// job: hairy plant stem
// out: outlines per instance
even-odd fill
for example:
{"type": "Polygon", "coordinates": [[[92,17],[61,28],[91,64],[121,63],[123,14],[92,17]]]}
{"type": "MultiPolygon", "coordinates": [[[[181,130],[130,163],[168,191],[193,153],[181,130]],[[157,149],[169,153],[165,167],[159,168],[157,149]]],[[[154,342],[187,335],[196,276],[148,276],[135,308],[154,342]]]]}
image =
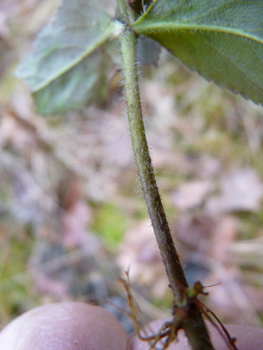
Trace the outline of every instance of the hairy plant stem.
{"type": "MultiPolygon", "coordinates": [[[[183,269],[180,262],[179,256],[175,248],[162,203],[151,162],[146,138],[141,106],[136,59],[136,43],[137,39],[134,33],[129,27],[129,18],[126,0],[117,0],[118,4],[118,19],[126,25],[126,29],[120,36],[120,40],[123,62],[123,70],[125,85],[125,91],[128,117],[135,159],[141,184],[147,207],[157,241],[166,271],[169,281],[169,285],[174,295],[174,301],[178,306],[182,305],[185,298],[186,290],[188,286],[183,269]]],[[[192,347],[196,350],[213,350],[206,327],[201,314],[200,310],[196,307],[190,318],[182,321],[182,325],[191,343],[192,347]]]]}
{"type": "MultiPolygon", "coordinates": [[[[120,39],[123,58],[123,64],[127,109],[131,135],[135,158],[142,187],[148,210],[156,237],[169,280],[170,286],[175,297],[175,302],[181,302],[185,293],[185,290],[188,286],[183,270],[180,263],[179,257],[176,251],[167,221],[156,182],[154,172],[151,163],[145,132],[142,114],[138,81],[138,76],[136,62],[136,36],[130,29],[126,29],[121,35],[120,39]]],[[[126,23],[129,19],[121,17],[126,23]]],[[[121,16],[125,14],[121,12],[121,16]]]]}

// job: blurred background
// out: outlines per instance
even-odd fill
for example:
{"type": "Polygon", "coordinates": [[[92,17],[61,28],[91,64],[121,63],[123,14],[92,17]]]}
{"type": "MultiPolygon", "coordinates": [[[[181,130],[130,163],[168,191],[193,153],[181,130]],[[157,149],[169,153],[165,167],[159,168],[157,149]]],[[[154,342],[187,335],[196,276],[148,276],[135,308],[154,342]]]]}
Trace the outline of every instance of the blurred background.
{"type": "MultiPolygon", "coordinates": [[[[130,277],[136,298],[147,320],[171,316],[172,298],[143,199],[133,157],[124,100],[121,90],[121,75],[114,71],[108,99],[92,105],[78,113],[44,117],[37,114],[28,89],[23,83],[12,76],[17,65],[31,49],[34,38],[53,12],[58,2],[53,0],[2,0],[0,4],[0,303],[0,327],[27,310],[46,303],[71,300],[99,302],[119,317],[129,332],[133,325],[119,310],[127,308],[126,295],[118,279],[130,267],[130,277]]],[[[164,50],[160,53],[159,66],[141,68],[141,93],[148,139],[154,167],[170,226],[190,284],[200,279],[205,286],[222,283],[208,289],[210,295],[203,300],[224,322],[262,326],[263,314],[263,209],[262,205],[263,187],[263,109],[208,82],[188,70],[164,50]]],[[[114,13],[112,2],[106,1],[110,11],[114,13]]]]}

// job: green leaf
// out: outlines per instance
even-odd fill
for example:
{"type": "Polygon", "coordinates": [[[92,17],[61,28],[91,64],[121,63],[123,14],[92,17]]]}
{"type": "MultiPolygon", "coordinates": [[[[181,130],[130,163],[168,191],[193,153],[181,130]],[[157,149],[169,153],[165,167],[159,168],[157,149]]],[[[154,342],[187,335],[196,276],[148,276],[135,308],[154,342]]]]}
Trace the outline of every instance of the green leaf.
{"type": "Polygon", "coordinates": [[[141,66],[152,65],[157,66],[158,63],[161,50],[162,47],[155,41],[148,37],[141,35],[137,43],[137,61],[141,66]]]}
{"type": "Polygon", "coordinates": [[[38,107],[39,112],[43,114],[63,112],[74,109],[78,109],[90,102],[105,95],[106,82],[105,78],[108,74],[111,67],[109,55],[105,54],[110,38],[116,37],[123,31],[124,27],[119,21],[115,21],[106,14],[97,1],[89,0],[64,0],[53,19],[43,29],[36,40],[33,52],[18,67],[15,73],[16,77],[25,80],[34,94],[38,107]]]}
{"type": "Polygon", "coordinates": [[[97,50],[78,64],[45,87],[35,92],[33,96],[34,96],[38,108],[38,112],[45,115],[63,113],[72,110],[78,110],[92,102],[106,97],[108,90],[108,73],[112,67],[112,60],[107,56],[101,54],[101,50],[97,50]]]}
{"type": "Polygon", "coordinates": [[[147,35],[160,43],[192,70],[196,71],[208,80],[212,80],[221,87],[225,87],[238,94],[257,103],[263,104],[263,0],[156,0],[150,7],[146,13],[133,23],[132,27],[139,34],[147,35]]]}

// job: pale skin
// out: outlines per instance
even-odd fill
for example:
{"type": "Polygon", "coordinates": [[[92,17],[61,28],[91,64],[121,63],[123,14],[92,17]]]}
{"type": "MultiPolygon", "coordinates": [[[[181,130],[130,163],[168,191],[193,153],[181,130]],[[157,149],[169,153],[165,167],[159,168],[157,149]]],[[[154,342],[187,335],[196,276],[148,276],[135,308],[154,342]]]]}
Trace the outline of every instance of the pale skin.
{"type": "MultiPolygon", "coordinates": [[[[0,350],[111,350],[147,350],[149,347],[146,342],[142,342],[135,338],[130,339],[121,325],[113,316],[103,309],[99,307],[86,304],[69,302],[41,306],[30,311],[17,318],[4,328],[0,334],[0,350]]],[[[235,336],[238,340],[236,344],[239,350],[258,350],[263,349],[263,329],[255,327],[229,325],[227,327],[231,334],[231,336],[235,336]]],[[[168,350],[190,350],[187,344],[187,340],[181,331],[179,336],[180,340],[172,344],[168,350]]],[[[212,327],[210,331],[216,350],[224,350],[228,349],[222,339],[212,327]]],[[[152,329],[158,330],[164,322],[159,320],[152,323],[152,329]]]]}

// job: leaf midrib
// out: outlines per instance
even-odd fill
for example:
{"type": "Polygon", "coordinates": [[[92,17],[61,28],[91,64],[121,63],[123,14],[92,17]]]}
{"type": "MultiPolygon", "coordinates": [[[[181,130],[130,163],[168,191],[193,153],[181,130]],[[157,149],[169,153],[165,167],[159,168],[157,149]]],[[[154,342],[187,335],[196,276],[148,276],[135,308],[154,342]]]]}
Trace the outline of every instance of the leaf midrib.
{"type": "MultiPolygon", "coordinates": [[[[147,33],[151,33],[149,32],[155,33],[159,31],[157,30],[165,29],[166,33],[172,27],[173,30],[178,30],[182,29],[190,31],[193,30],[200,32],[203,31],[211,32],[211,31],[215,32],[219,32],[225,34],[236,35],[250,39],[260,43],[263,43],[263,39],[259,40],[255,40],[260,38],[250,35],[244,36],[243,32],[235,30],[231,30],[223,31],[224,27],[208,26],[192,26],[179,24],[179,25],[173,22],[170,26],[166,24],[165,26],[163,25],[155,26],[157,25],[147,25],[147,33]],[[150,30],[149,27],[153,27],[150,30]],[[213,28],[213,30],[210,29],[213,28]]],[[[236,65],[236,63],[234,62],[221,51],[220,51],[214,46],[202,37],[199,36],[199,39],[205,40],[206,43],[215,49],[223,56],[228,60],[244,75],[256,85],[261,90],[262,90],[262,86],[258,85],[258,82],[257,82],[249,76],[248,76],[246,72],[236,65]]]]}
{"type": "Polygon", "coordinates": [[[231,28],[227,27],[218,26],[204,25],[192,25],[181,23],[172,22],[172,23],[167,22],[161,23],[156,23],[140,25],[135,22],[132,26],[133,30],[139,34],[151,33],[155,33],[162,30],[162,31],[167,32],[177,30],[199,31],[221,33],[226,34],[230,34],[238,36],[258,42],[263,44],[263,38],[250,34],[246,32],[231,28]]]}
{"type": "MultiPolygon", "coordinates": [[[[89,55],[97,49],[109,39],[112,35],[112,34],[111,30],[110,30],[106,32],[97,40],[84,52],[63,69],[58,72],[49,78],[49,79],[38,85],[32,90],[32,92],[36,92],[44,88],[57,78],[64,74],[78,64],[83,60],[89,55]]],[[[68,47],[66,46],[61,47],[53,47],[52,52],[57,51],[55,50],[65,49],[68,47]]],[[[114,27],[114,21],[111,21],[113,22],[109,24],[113,29],[114,27]]],[[[50,51],[49,54],[50,56],[50,51]]]]}
{"type": "MultiPolygon", "coordinates": [[[[108,39],[109,39],[110,36],[107,34],[108,35],[104,35],[101,39],[97,41],[91,46],[81,55],[76,59],[71,62],[70,65],[69,65],[52,76],[47,80],[43,83],[38,85],[32,92],[35,92],[42,89],[48,85],[53,81],[59,77],[63,74],[65,74],[65,73],[76,65],[78,64],[90,54],[93,52],[108,39]]],[[[54,48],[53,51],[62,49],[59,46],[58,48],[54,48]]],[[[65,49],[65,47],[62,48],[65,49]]]]}

